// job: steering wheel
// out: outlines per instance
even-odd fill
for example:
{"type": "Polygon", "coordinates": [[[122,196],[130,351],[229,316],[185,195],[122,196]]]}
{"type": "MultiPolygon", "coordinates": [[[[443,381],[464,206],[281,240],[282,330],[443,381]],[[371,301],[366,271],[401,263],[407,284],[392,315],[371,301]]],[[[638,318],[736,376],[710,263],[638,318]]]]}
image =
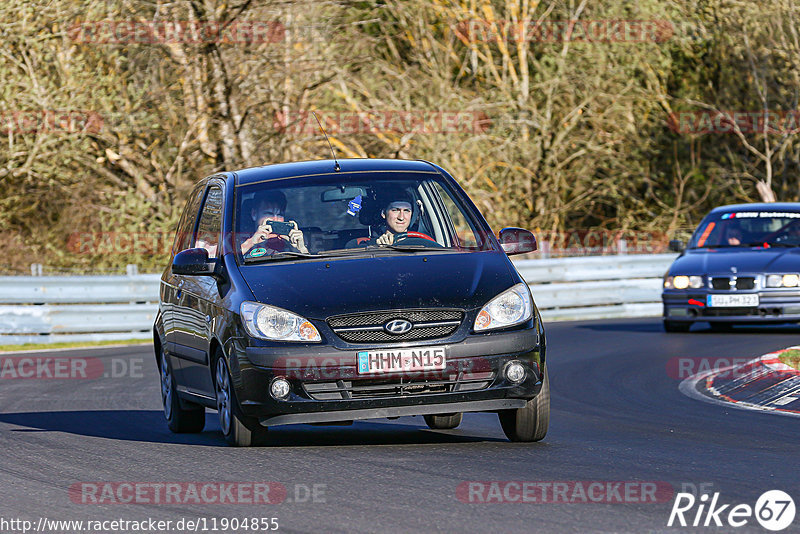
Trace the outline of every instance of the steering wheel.
{"type": "Polygon", "coordinates": [[[420,245],[433,248],[441,248],[443,247],[430,236],[421,232],[411,231],[395,234],[393,244],[412,245],[420,245]]]}
{"type": "Polygon", "coordinates": [[[798,221],[791,221],[780,228],[760,238],[760,240],[767,242],[780,242],[793,241],[797,240],[799,227],[798,221]]]}

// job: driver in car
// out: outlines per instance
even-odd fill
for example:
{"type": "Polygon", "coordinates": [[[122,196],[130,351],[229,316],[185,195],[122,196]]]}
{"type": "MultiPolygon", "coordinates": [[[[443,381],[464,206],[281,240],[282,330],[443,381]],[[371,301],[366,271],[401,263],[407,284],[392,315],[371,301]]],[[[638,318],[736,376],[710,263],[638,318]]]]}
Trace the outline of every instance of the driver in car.
{"type": "Polygon", "coordinates": [[[286,233],[277,233],[273,231],[273,226],[270,222],[285,223],[285,210],[287,203],[285,195],[279,191],[274,191],[263,196],[259,199],[257,207],[251,210],[251,216],[256,223],[256,230],[253,235],[244,241],[241,245],[242,254],[254,253],[257,249],[264,249],[263,255],[272,254],[279,252],[289,251],[309,253],[304,241],[303,232],[297,228],[297,223],[290,221],[294,227],[286,233]]]}
{"type": "Polygon", "coordinates": [[[376,238],[375,243],[384,246],[391,245],[394,243],[395,235],[407,232],[413,215],[413,204],[407,199],[391,200],[381,212],[381,217],[385,220],[387,228],[386,232],[376,238]]]}
{"type": "Polygon", "coordinates": [[[743,237],[740,228],[733,227],[728,230],[727,235],[727,244],[731,246],[738,246],[742,244],[743,237]]]}

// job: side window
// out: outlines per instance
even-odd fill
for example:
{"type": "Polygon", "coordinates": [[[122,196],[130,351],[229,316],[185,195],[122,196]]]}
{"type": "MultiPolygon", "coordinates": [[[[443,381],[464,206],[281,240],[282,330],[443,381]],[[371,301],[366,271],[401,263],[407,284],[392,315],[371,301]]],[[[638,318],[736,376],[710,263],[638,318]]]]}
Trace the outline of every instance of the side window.
{"type": "Polygon", "coordinates": [[[193,247],[204,248],[208,251],[209,257],[216,257],[219,246],[219,239],[221,228],[223,197],[220,187],[212,186],[208,191],[199,222],[197,232],[197,237],[193,247]]]}
{"type": "Polygon", "coordinates": [[[448,192],[441,187],[439,183],[433,183],[440,196],[453,225],[460,246],[466,248],[478,248],[478,243],[475,233],[461,210],[456,204],[448,192]]]}
{"type": "Polygon", "coordinates": [[[191,248],[191,243],[193,236],[193,231],[204,187],[197,186],[190,195],[183,213],[179,222],[172,251],[173,255],[183,250],[191,248]]]}

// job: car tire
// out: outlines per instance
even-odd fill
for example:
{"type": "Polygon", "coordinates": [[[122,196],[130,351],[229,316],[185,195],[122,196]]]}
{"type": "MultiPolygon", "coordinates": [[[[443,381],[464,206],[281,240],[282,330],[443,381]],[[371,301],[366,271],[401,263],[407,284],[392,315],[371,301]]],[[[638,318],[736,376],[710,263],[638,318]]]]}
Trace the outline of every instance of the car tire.
{"type": "Polygon", "coordinates": [[[162,404],[168,427],[173,433],[198,433],[202,431],[205,425],[205,407],[197,405],[182,405],[177,393],[175,379],[168,358],[164,349],[160,347],[160,371],[162,404]]]}
{"type": "Polygon", "coordinates": [[[218,354],[216,359],[214,379],[218,414],[222,433],[227,442],[231,445],[241,447],[247,447],[261,444],[266,438],[268,428],[263,426],[254,418],[244,416],[241,412],[225,358],[222,354],[218,354]]]}
{"type": "Polygon", "coordinates": [[[524,407],[512,410],[503,410],[498,413],[502,429],[509,440],[515,442],[530,442],[543,440],[548,430],[550,414],[550,397],[548,372],[545,366],[542,386],[538,395],[527,402],[524,407]]]}
{"type": "Polygon", "coordinates": [[[688,322],[674,321],[664,320],[663,323],[664,330],[669,333],[688,332],[690,330],[692,323],[688,322]]]}
{"type": "Polygon", "coordinates": [[[451,414],[424,415],[424,419],[428,427],[432,429],[453,429],[459,426],[462,423],[463,413],[453,413],[451,414]]]}

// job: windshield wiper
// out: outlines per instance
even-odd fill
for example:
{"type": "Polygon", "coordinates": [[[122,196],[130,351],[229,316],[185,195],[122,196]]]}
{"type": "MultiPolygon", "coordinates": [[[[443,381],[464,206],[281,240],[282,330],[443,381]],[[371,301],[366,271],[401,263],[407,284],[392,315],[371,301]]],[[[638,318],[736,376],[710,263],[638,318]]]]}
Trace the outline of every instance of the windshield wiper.
{"type": "Polygon", "coordinates": [[[417,251],[424,251],[428,252],[433,251],[451,251],[454,249],[450,247],[431,247],[424,245],[389,245],[385,247],[393,250],[410,252],[417,251]]]}
{"type": "Polygon", "coordinates": [[[280,252],[277,252],[273,254],[256,257],[248,257],[244,258],[244,263],[258,263],[268,261],[275,261],[296,258],[315,258],[319,255],[292,251],[284,251],[280,252]]]}
{"type": "Polygon", "coordinates": [[[748,246],[755,247],[763,247],[766,245],[771,248],[775,247],[788,248],[795,248],[799,246],[798,244],[792,244],[784,242],[759,241],[748,244],[748,246]]]}
{"type": "Polygon", "coordinates": [[[358,250],[371,252],[380,251],[389,251],[387,250],[406,252],[429,251],[452,251],[453,247],[445,247],[441,246],[431,247],[429,246],[416,244],[412,245],[379,245],[371,244],[364,247],[360,247],[355,250],[358,250]]]}
{"type": "Polygon", "coordinates": [[[795,248],[800,246],[800,245],[782,242],[756,241],[755,242],[745,243],[736,245],[728,244],[708,245],[700,247],[691,247],[690,250],[703,249],[735,248],[752,248],[756,247],[765,248],[772,248],[776,247],[789,248],[795,248]],[[764,245],[768,245],[768,247],[764,247],[764,245]]]}
{"type": "Polygon", "coordinates": [[[745,248],[751,245],[742,244],[738,245],[724,244],[720,244],[716,245],[706,245],[702,246],[690,247],[689,250],[704,249],[730,248],[745,248]]]}
{"type": "Polygon", "coordinates": [[[341,249],[334,249],[326,251],[321,251],[315,254],[305,253],[290,251],[277,252],[273,254],[256,257],[248,257],[244,258],[244,263],[249,264],[286,260],[297,258],[316,259],[340,256],[360,255],[366,253],[370,254],[381,251],[385,252],[394,251],[404,252],[435,251],[452,251],[452,248],[442,247],[428,247],[424,245],[371,245],[341,249]]]}

